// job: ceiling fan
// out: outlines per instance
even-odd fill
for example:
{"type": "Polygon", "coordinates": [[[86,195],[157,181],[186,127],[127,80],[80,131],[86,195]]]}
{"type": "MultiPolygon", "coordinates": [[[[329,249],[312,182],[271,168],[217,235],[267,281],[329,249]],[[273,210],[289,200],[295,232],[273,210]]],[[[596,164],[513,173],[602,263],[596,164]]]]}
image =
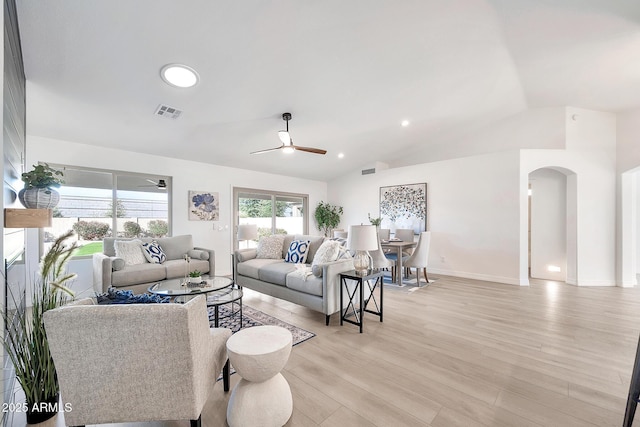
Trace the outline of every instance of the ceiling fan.
{"type": "Polygon", "coordinates": [[[167,189],[167,185],[165,180],[163,179],[159,179],[158,181],[154,181],[150,179],[145,179],[153,185],[141,185],[138,187],[154,187],[154,186],[160,189],[166,190],[167,189]]]}
{"type": "Polygon", "coordinates": [[[308,147],[305,147],[294,145],[289,133],[288,127],[288,123],[291,118],[291,113],[282,113],[282,119],[286,121],[286,130],[282,130],[278,132],[278,136],[282,142],[282,145],[278,147],[262,150],[256,151],[249,154],[261,154],[277,150],[281,150],[285,153],[292,153],[295,151],[301,151],[324,155],[326,154],[326,150],[308,147]]]}

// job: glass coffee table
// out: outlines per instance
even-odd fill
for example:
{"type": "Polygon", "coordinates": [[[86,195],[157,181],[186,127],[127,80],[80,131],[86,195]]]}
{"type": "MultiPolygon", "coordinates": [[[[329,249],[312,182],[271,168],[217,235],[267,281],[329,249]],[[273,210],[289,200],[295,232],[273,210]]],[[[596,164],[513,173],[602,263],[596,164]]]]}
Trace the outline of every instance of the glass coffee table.
{"type": "Polygon", "coordinates": [[[158,295],[171,297],[172,301],[178,303],[184,303],[201,294],[205,294],[206,300],[207,308],[213,310],[213,317],[214,327],[218,327],[221,319],[238,315],[240,316],[240,329],[242,326],[242,298],[243,294],[242,290],[235,285],[234,281],[230,278],[219,276],[205,278],[201,284],[185,284],[184,278],[174,279],[170,279],[153,284],[147,289],[150,293],[158,295]],[[223,316],[220,316],[219,308],[228,304],[231,305],[230,311],[223,316]]]}

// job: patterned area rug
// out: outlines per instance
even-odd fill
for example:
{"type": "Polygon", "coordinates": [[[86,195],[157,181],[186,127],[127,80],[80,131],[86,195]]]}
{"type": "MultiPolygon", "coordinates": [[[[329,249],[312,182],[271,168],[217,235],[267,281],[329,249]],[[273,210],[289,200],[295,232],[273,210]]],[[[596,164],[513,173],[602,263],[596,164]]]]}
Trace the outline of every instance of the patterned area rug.
{"type": "MultiPolygon", "coordinates": [[[[282,327],[290,331],[293,337],[293,346],[301,343],[314,337],[317,334],[290,324],[249,306],[243,304],[242,328],[246,328],[254,326],[269,325],[273,325],[282,327]]],[[[219,326],[225,328],[231,329],[234,333],[240,330],[240,317],[238,313],[231,315],[231,309],[228,304],[219,308],[219,326]]],[[[213,328],[214,325],[214,315],[213,308],[209,308],[210,323],[213,328]]],[[[238,311],[238,305],[234,305],[234,310],[238,311]]]]}

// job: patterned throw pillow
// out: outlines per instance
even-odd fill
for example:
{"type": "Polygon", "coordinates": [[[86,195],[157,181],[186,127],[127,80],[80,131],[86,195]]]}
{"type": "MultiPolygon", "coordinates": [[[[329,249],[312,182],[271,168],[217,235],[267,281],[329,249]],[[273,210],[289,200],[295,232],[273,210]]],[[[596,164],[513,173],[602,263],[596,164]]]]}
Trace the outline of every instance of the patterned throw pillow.
{"type": "Polygon", "coordinates": [[[292,263],[299,263],[304,264],[306,260],[309,250],[310,240],[295,240],[291,242],[285,258],[285,262],[292,263]]]}
{"type": "Polygon", "coordinates": [[[156,264],[160,264],[164,263],[166,259],[166,255],[160,245],[154,240],[153,242],[147,243],[142,244],[143,253],[148,262],[156,264]]]}
{"type": "Polygon", "coordinates": [[[285,235],[272,235],[261,238],[258,243],[257,249],[257,253],[256,258],[261,259],[282,259],[282,254],[283,246],[285,235]]]}
{"type": "Polygon", "coordinates": [[[116,257],[124,259],[126,265],[132,265],[145,264],[147,261],[143,253],[142,246],[142,242],[137,239],[129,241],[117,240],[114,243],[116,257]]]}

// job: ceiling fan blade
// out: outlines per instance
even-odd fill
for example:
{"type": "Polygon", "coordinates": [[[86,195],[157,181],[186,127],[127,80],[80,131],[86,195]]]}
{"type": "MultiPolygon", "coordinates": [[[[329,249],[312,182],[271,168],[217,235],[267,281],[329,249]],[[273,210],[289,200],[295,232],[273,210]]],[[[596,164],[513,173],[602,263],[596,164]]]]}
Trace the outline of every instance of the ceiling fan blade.
{"type": "Polygon", "coordinates": [[[262,150],[252,152],[249,154],[261,154],[281,149],[285,146],[283,145],[281,146],[279,146],[279,147],[262,150]]]}
{"type": "Polygon", "coordinates": [[[296,145],[293,145],[294,149],[300,151],[309,152],[311,153],[324,155],[327,151],[326,150],[308,147],[304,147],[296,145]]]}
{"type": "Polygon", "coordinates": [[[158,185],[158,182],[154,181],[150,179],[144,179],[148,182],[155,185],[158,185]]]}

